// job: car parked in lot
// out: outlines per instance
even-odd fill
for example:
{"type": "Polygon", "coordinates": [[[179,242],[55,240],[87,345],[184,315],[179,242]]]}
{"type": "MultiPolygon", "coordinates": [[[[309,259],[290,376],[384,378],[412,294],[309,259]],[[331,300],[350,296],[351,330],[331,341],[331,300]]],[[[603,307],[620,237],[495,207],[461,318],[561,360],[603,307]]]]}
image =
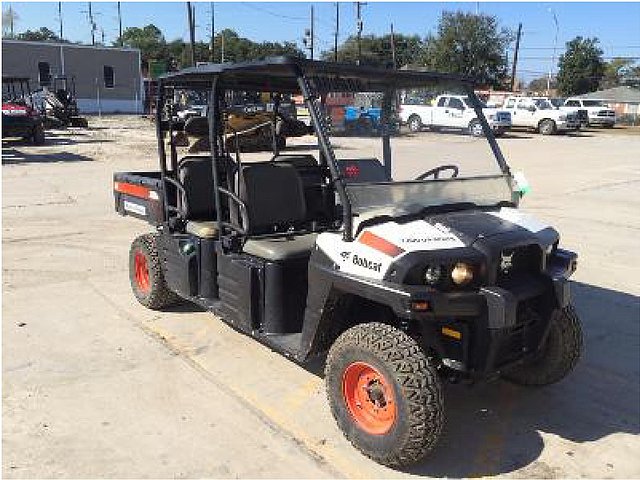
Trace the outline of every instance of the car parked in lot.
{"type": "MultiPolygon", "coordinates": [[[[417,132],[428,126],[431,130],[448,129],[460,129],[465,130],[475,136],[484,136],[482,125],[468,97],[463,95],[451,95],[445,94],[435,97],[433,105],[408,103],[401,103],[400,110],[400,118],[402,123],[407,124],[411,132],[417,132]]],[[[484,105],[482,109],[489,125],[496,136],[501,135],[511,127],[511,115],[506,111],[488,107],[484,105]]]]}
{"type": "Polygon", "coordinates": [[[616,115],[614,110],[610,108],[603,101],[599,100],[576,98],[568,98],[561,109],[564,110],[577,108],[586,110],[588,115],[588,126],[601,126],[611,128],[616,124],[616,115]]]}
{"type": "Polygon", "coordinates": [[[516,127],[533,129],[543,135],[549,135],[561,132],[572,131],[577,130],[580,126],[580,121],[577,113],[567,112],[556,109],[550,101],[543,97],[523,97],[511,96],[506,98],[503,109],[511,113],[511,118],[512,126],[516,127]]]}

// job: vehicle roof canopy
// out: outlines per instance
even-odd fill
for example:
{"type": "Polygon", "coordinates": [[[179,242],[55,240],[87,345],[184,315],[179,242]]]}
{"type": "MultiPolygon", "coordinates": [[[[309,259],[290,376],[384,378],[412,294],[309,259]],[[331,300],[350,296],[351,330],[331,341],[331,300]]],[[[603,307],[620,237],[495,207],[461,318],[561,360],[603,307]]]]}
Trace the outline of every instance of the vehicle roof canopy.
{"type": "Polygon", "coordinates": [[[396,70],[348,64],[301,59],[290,57],[271,57],[258,61],[223,64],[209,64],[187,68],[177,72],[165,74],[159,78],[164,85],[173,85],[177,87],[203,88],[209,86],[217,76],[221,87],[230,90],[268,91],[286,93],[294,93],[300,91],[297,79],[298,73],[303,73],[307,78],[312,79],[318,92],[341,91],[383,91],[390,88],[399,89],[418,88],[435,81],[450,81],[474,86],[474,82],[469,78],[456,75],[433,72],[408,70],[396,70]]]}

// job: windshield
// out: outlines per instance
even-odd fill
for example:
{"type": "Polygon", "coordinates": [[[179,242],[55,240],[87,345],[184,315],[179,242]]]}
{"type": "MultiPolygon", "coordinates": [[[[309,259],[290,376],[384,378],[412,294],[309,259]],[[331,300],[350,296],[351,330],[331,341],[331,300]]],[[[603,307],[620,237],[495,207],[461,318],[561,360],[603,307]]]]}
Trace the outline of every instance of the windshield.
{"type": "Polygon", "coordinates": [[[378,215],[401,215],[414,213],[431,206],[467,202],[479,205],[492,205],[512,199],[510,181],[504,175],[488,140],[476,128],[483,120],[477,118],[473,110],[464,110],[462,102],[471,107],[472,100],[464,86],[453,83],[434,83],[412,91],[397,90],[388,93],[351,91],[329,92],[324,99],[324,112],[330,127],[329,139],[342,174],[353,213],[361,220],[378,215]],[[389,133],[388,154],[391,166],[385,167],[385,143],[382,136],[386,129],[389,133]],[[388,119],[382,111],[386,101],[390,104],[388,119]],[[415,104],[415,98],[428,99],[415,104]]]}
{"type": "Polygon", "coordinates": [[[586,107],[603,107],[607,106],[604,102],[597,100],[583,100],[583,105],[586,107]]]}

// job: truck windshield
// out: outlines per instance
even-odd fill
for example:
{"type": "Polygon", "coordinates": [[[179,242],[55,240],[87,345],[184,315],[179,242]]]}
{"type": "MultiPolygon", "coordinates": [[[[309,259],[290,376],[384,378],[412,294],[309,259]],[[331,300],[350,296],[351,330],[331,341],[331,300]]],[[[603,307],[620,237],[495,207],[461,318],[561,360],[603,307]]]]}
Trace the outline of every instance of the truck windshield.
{"type": "Polygon", "coordinates": [[[426,207],[459,203],[472,203],[486,206],[512,200],[511,181],[502,170],[488,140],[476,126],[486,122],[483,114],[479,119],[473,109],[462,109],[462,101],[471,107],[473,101],[465,85],[446,82],[430,84],[412,91],[370,92],[349,91],[327,92],[324,98],[324,112],[330,126],[329,139],[342,173],[353,212],[360,220],[379,215],[404,215],[418,212],[426,207]],[[386,130],[390,135],[388,154],[391,160],[390,172],[384,168],[385,146],[382,135],[386,130]],[[404,99],[430,99],[417,105],[404,99]],[[385,116],[383,106],[390,104],[389,114],[385,116]],[[418,122],[420,128],[408,128],[412,122],[418,122]]]}

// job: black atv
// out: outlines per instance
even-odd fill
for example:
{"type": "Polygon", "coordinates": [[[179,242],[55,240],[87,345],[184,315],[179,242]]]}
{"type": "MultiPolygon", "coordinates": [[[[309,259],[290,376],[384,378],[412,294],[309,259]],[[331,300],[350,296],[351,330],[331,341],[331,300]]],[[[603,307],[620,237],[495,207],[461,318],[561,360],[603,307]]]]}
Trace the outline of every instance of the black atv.
{"type": "Polygon", "coordinates": [[[115,208],[121,214],[142,218],[155,226],[155,230],[134,240],[129,259],[131,288],[141,305],[158,310],[185,299],[218,314],[224,322],[300,363],[326,354],[325,380],[330,408],[341,429],[357,449],[382,464],[400,467],[421,460],[437,443],[445,421],[442,382],[451,379],[479,380],[500,377],[519,384],[541,386],[559,382],[579,361],[582,345],[581,325],[569,300],[569,278],[576,268],[576,254],[560,248],[558,231],[517,209],[523,185],[515,181],[486,120],[470,79],[437,73],[389,70],[287,58],[272,58],[257,62],[200,66],[160,77],[156,123],[160,156],[159,171],[114,174],[115,208]],[[317,144],[298,145],[294,153],[282,153],[274,141],[273,152],[261,160],[242,158],[238,137],[225,126],[228,92],[249,90],[303,95],[317,136],[317,144]],[[416,91],[468,95],[485,135],[460,139],[390,135],[400,93],[416,91]],[[180,156],[171,117],[163,116],[165,101],[179,88],[201,89],[208,97],[209,154],[180,156]],[[379,137],[331,137],[326,127],[325,99],[347,99],[368,92],[382,95],[379,137]]]}

